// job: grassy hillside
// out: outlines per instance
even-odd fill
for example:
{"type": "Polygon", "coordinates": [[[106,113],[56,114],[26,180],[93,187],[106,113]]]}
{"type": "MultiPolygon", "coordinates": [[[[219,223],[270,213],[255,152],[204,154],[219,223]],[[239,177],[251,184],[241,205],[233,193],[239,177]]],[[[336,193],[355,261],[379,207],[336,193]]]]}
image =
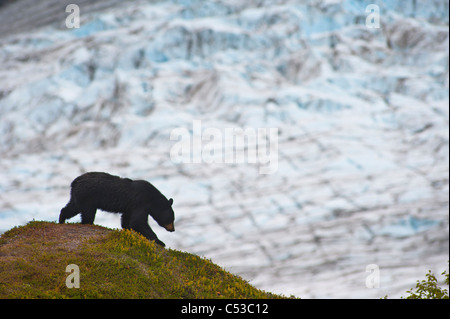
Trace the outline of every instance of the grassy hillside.
{"type": "Polygon", "coordinates": [[[0,236],[0,299],[5,298],[279,298],[279,296],[256,289],[241,278],[225,271],[210,261],[188,253],[159,247],[133,231],[119,231],[93,225],[69,224],[59,224],[33,221],[22,227],[13,228],[0,236]],[[68,264],[77,264],[80,272],[80,288],[66,288],[66,278],[71,274],[65,271],[68,264]]]}

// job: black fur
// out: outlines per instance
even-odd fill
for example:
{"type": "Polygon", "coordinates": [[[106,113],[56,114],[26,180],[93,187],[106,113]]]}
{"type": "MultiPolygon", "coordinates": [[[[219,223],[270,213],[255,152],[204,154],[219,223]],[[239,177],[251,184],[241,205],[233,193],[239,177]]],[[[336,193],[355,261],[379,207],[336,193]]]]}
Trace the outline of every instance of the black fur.
{"type": "Polygon", "coordinates": [[[77,177],[71,184],[71,197],[69,202],[61,211],[59,218],[59,223],[64,223],[66,219],[73,217],[81,212],[81,222],[84,224],[93,224],[97,209],[114,213],[121,213],[121,224],[123,229],[132,229],[140,233],[150,240],[153,240],[160,245],[165,246],[163,242],[159,240],[148,224],[148,215],[150,214],[157,222],[161,226],[165,228],[169,231],[174,231],[174,213],[172,207],[173,199],[168,199],[156,188],[148,182],[143,180],[133,180],[126,178],[122,178],[105,173],[99,172],[90,172],[77,177]]]}

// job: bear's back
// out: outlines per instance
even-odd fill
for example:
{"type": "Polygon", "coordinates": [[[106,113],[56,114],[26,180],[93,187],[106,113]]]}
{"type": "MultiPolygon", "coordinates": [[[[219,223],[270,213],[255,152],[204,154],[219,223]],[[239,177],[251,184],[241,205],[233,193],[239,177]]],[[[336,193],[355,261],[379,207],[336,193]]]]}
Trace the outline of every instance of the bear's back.
{"type": "Polygon", "coordinates": [[[81,205],[85,205],[90,207],[94,207],[109,211],[118,211],[132,208],[132,202],[136,197],[131,186],[133,182],[131,179],[124,179],[116,176],[101,172],[90,172],[79,176],[71,183],[72,191],[71,189],[72,194],[81,205]]]}
{"type": "MultiPolygon", "coordinates": [[[[72,187],[77,185],[78,184],[98,184],[115,183],[119,182],[124,179],[121,178],[107,173],[101,172],[89,172],[81,175],[74,179],[71,185],[72,187]]],[[[130,178],[128,180],[131,182],[130,178]]]]}

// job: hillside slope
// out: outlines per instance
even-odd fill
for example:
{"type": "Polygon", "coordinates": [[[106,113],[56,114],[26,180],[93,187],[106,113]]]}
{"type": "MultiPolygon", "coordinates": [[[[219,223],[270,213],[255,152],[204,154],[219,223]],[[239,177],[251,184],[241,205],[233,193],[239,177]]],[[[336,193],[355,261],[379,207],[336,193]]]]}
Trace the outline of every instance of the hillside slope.
{"type": "Polygon", "coordinates": [[[185,298],[273,298],[278,296],[256,289],[239,277],[232,275],[210,261],[191,254],[174,250],[161,248],[133,231],[117,231],[94,225],[68,224],[59,225],[54,223],[33,221],[22,227],[16,227],[0,236],[0,298],[185,298]],[[66,278],[72,274],[65,270],[70,263],[79,266],[80,288],[70,288],[66,287],[66,278]]]}

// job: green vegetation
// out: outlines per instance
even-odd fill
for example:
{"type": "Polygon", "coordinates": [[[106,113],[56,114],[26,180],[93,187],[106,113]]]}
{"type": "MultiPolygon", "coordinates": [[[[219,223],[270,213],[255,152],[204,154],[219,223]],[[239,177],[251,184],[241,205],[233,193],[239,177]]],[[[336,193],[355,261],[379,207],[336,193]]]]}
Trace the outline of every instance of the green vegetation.
{"type": "MultiPolygon", "coordinates": [[[[449,299],[449,294],[447,289],[443,289],[438,285],[438,281],[435,275],[431,273],[431,269],[430,271],[426,274],[427,280],[417,281],[415,291],[412,290],[415,288],[412,288],[406,292],[410,294],[405,299],[449,299]]],[[[445,283],[448,287],[449,283],[449,274],[445,270],[441,275],[445,275],[445,283]]]]}
{"type": "Polygon", "coordinates": [[[238,276],[233,275],[206,259],[184,252],[162,248],[132,230],[112,230],[95,225],[61,224],[33,221],[24,226],[11,229],[0,237],[0,298],[282,298],[280,296],[258,290],[238,276]],[[77,264],[80,271],[80,288],[66,288],[66,279],[70,274],[65,272],[68,264],[77,264]]]}

